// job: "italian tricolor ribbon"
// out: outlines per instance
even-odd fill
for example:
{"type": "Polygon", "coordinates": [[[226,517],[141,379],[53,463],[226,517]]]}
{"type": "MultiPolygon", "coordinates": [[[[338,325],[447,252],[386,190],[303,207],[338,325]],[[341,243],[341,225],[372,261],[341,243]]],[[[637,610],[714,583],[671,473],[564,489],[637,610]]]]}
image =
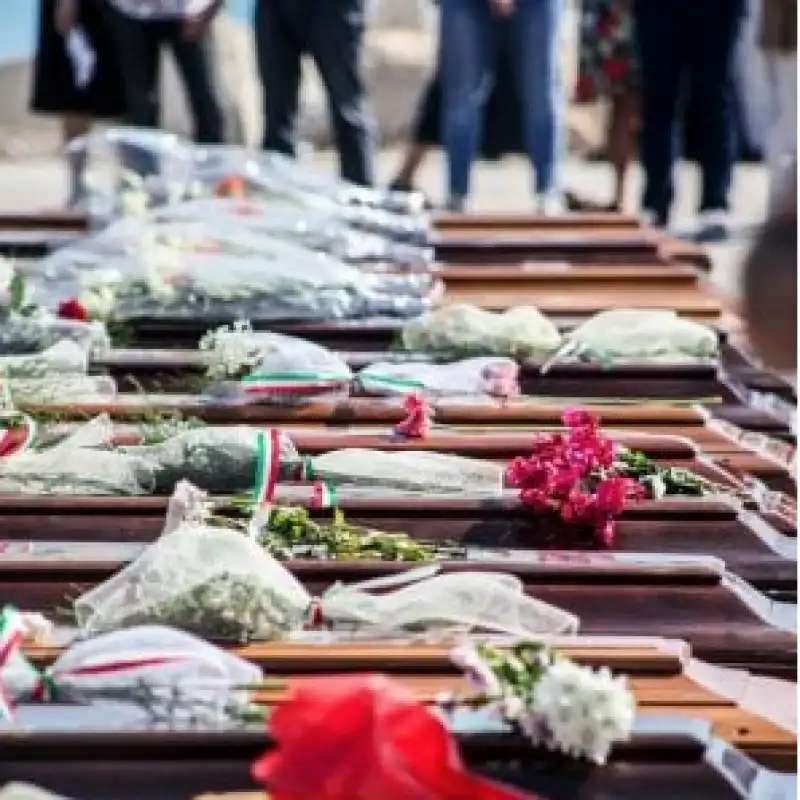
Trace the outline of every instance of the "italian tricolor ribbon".
{"type": "Polygon", "coordinates": [[[30,448],[36,438],[36,425],[33,419],[27,416],[20,416],[17,424],[10,425],[0,420],[0,457],[5,457],[22,453],[30,448]]]}
{"type": "Polygon", "coordinates": [[[280,472],[280,454],[281,450],[280,433],[278,429],[273,428],[266,432],[261,431],[257,435],[257,457],[254,493],[254,501],[256,509],[272,504],[280,472]]]}
{"type": "Polygon", "coordinates": [[[333,390],[349,385],[352,376],[348,373],[326,372],[309,372],[290,372],[256,373],[243,377],[240,381],[245,392],[249,394],[273,394],[284,395],[310,393],[333,390]]]}
{"type": "Polygon", "coordinates": [[[424,382],[418,379],[406,378],[399,378],[381,373],[363,371],[358,376],[358,383],[362,390],[368,393],[371,392],[406,394],[410,392],[420,391],[424,390],[425,386],[424,382]]]}

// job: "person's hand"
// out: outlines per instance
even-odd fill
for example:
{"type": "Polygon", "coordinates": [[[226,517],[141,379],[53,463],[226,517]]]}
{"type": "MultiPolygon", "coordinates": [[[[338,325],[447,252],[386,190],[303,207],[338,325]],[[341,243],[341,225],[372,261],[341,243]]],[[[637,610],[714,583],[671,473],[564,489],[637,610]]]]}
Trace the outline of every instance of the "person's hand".
{"type": "Polygon", "coordinates": [[[221,0],[216,0],[207,8],[201,12],[188,14],[183,23],[183,39],[190,41],[196,41],[205,33],[222,5],[221,0]]]}
{"type": "Polygon", "coordinates": [[[59,34],[65,37],[75,25],[77,21],[78,11],[78,0],[57,0],[54,13],[54,25],[59,34]]]}
{"type": "Polygon", "coordinates": [[[514,9],[515,5],[515,0],[489,0],[490,6],[492,11],[496,16],[504,18],[510,16],[514,9]]]}

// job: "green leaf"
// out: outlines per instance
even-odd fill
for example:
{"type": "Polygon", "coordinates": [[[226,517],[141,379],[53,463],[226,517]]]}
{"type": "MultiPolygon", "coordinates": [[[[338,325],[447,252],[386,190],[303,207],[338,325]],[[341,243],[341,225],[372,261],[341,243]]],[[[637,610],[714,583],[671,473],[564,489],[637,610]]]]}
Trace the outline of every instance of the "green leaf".
{"type": "Polygon", "coordinates": [[[26,287],[24,278],[20,274],[15,274],[12,279],[9,286],[10,304],[10,308],[15,311],[20,310],[25,305],[26,287]]]}

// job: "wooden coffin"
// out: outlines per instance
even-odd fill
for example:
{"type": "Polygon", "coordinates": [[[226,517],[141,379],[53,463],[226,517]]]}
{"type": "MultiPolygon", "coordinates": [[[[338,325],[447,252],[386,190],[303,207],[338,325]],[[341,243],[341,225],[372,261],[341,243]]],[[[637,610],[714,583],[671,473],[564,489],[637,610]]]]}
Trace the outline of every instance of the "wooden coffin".
{"type": "MultiPolygon", "coordinates": [[[[793,686],[747,677],[741,673],[713,667],[690,659],[687,646],[680,642],[664,642],[656,646],[646,640],[625,645],[617,644],[586,643],[570,644],[562,639],[559,648],[579,662],[595,666],[605,666],[628,676],[640,715],[660,714],[692,719],[702,718],[710,722],[715,736],[740,749],[765,766],[788,771],[796,770],[796,736],[784,727],[792,716],[773,713],[780,707],[780,697],[791,700],[793,686]],[[769,720],[752,713],[766,688],[772,695],[771,709],[764,708],[769,720]]],[[[380,670],[393,675],[422,702],[432,703],[446,693],[468,698],[472,693],[451,663],[446,646],[393,643],[387,644],[362,642],[319,645],[297,643],[254,645],[238,649],[239,654],[260,664],[273,681],[281,686],[259,691],[255,698],[258,703],[272,705],[284,702],[291,687],[324,675],[380,670]]],[[[27,649],[27,654],[40,668],[50,665],[57,651],[55,647],[37,647],[27,649]]]]}
{"type": "MultiPolygon", "coordinates": [[[[571,398],[574,403],[580,398],[602,398],[610,400],[636,400],[673,402],[737,402],[739,386],[732,383],[712,365],[678,365],[669,367],[652,365],[623,365],[607,368],[594,364],[556,364],[542,375],[538,365],[522,364],[520,368],[520,387],[524,395],[539,397],[571,398]]],[[[205,370],[202,354],[198,350],[122,348],[113,350],[96,358],[92,364],[93,370],[108,373],[117,380],[123,392],[136,386],[163,391],[180,384],[186,375],[196,380],[205,370]]],[[[376,362],[403,363],[410,361],[428,361],[423,355],[388,351],[371,353],[348,351],[337,354],[355,371],[376,362]]]]}
{"type": "MultiPolygon", "coordinates": [[[[654,570],[671,568],[675,563],[710,557],[761,591],[778,594],[783,601],[795,598],[797,587],[797,536],[778,531],[755,512],[739,510],[726,503],[710,501],[658,501],[631,507],[620,521],[613,549],[599,551],[590,530],[566,528],[555,519],[535,516],[513,499],[488,501],[424,498],[385,500],[348,499],[346,492],[337,504],[351,522],[371,529],[404,532],[416,539],[452,548],[442,566],[446,570],[498,570],[512,573],[524,580],[539,573],[542,565],[575,564],[579,567],[624,571],[644,565],[654,570]]],[[[140,549],[160,536],[166,511],[166,498],[3,497],[0,525],[2,533],[0,577],[17,572],[74,570],[83,582],[98,581],[141,553],[140,549]]],[[[296,567],[303,574],[334,569],[353,580],[407,570],[408,562],[307,562],[296,567]]],[[[309,504],[311,491],[302,487],[278,487],[278,502],[309,504]]],[[[330,513],[316,509],[310,513],[318,519],[328,518],[330,513]]]]}
{"type": "MultiPolygon", "coordinates": [[[[530,572],[524,580],[527,593],[574,614],[581,620],[581,632],[590,636],[647,636],[671,639],[678,635],[689,643],[696,657],[711,663],[743,669],[758,674],[795,679],[797,666],[796,635],[790,628],[794,626],[797,606],[773,602],[732,576],[722,575],[716,569],[695,565],[684,566],[634,565],[601,569],[570,562],[539,564],[535,575],[530,572]]],[[[66,562],[43,569],[32,563],[29,569],[19,562],[4,572],[0,588],[4,601],[22,608],[51,613],[69,606],[69,600],[97,584],[98,571],[66,562]]],[[[299,564],[292,566],[311,593],[317,596],[343,576],[346,562],[312,562],[300,573],[299,564]]],[[[346,569],[368,569],[352,565],[346,569]]]]}
{"type": "MultiPolygon", "coordinates": [[[[117,800],[188,800],[201,795],[210,800],[208,793],[256,791],[251,772],[251,763],[273,745],[264,729],[205,732],[196,731],[110,730],[107,712],[101,707],[88,707],[71,713],[72,726],[65,731],[63,721],[59,729],[40,712],[38,727],[0,735],[0,781],[23,780],[80,800],[99,800],[113,796],[117,800]]],[[[474,714],[452,721],[464,762],[473,770],[553,800],[595,800],[600,797],[618,800],[673,800],[677,796],[693,800],[759,800],[754,787],[767,784],[780,800],[788,797],[795,777],[772,772],[711,735],[713,725],[698,718],[645,713],[639,716],[632,741],[616,749],[607,765],[599,767],[530,750],[524,741],[498,729],[487,718],[474,714]]],[[[234,795],[223,800],[268,800],[264,795],[234,795]]],[[[36,709],[20,708],[24,717],[35,716],[36,709]]],[[[58,709],[61,720],[66,716],[64,709],[58,709]]]]}

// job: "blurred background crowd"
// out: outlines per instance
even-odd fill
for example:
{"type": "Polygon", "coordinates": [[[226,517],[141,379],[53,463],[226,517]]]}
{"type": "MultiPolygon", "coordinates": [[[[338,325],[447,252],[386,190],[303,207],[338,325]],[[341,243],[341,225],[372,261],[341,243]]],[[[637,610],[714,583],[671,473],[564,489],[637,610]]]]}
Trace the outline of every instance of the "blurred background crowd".
{"type": "MultiPolygon", "coordinates": [[[[771,196],[778,199],[792,182],[796,167],[797,0],[470,0],[439,0],[434,6],[438,21],[438,42],[428,84],[421,93],[405,151],[392,182],[396,188],[411,188],[429,149],[439,145],[445,154],[444,205],[453,211],[468,207],[474,161],[519,152],[530,159],[533,210],[548,216],[579,209],[621,209],[632,162],[641,160],[645,183],[636,208],[651,224],[668,226],[674,198],[673,169],[679,156],[696,160],[701,176],[696,237],[707,241],[724,238],[730,232],[729,199],[733,169],[740,158],[763,158],[769,170],[771,196]],[[564,181],[567,107],[600,102],[607,108],[604,140],[597,154],[614,166],[607,197],[587,197],[564,181]],[[568,12],[577,16],[575,65],[566,64],[563,29],[568,12]]],[[[60,117],[64,142],[86,134],[97,121],[117,120],[134,126],[157,127],[162,123],[161,56],[167,50],[174,58],[198,142],[213,144],[242,138],[227,116],[229,87],[221,82],[212,32],[226,0],[40,0],[38,37],[30,102],[33,111],[60,117]]],[[[312,60],[321,78],[342,177],[359,184],[375,183],[375,149],[380,138],[363,69],[365,35],[372,13],[369,0],[254,0],[249,43],[253,49],[262,99],[264,148],[294,155],[298,148],[297,122],[305,60],[312,60]]],[[[68,155],[71,180],[69,206],[81,206],[84,168],[78,149],[68,155]]]]}

